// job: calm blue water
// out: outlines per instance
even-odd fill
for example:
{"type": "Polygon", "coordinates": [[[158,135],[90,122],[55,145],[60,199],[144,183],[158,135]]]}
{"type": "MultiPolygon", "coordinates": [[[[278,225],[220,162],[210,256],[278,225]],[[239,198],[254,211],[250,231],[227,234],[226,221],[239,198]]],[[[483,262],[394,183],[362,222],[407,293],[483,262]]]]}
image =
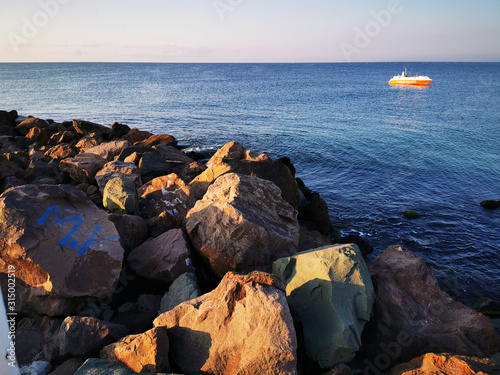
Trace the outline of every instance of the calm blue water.
{"type": "Polygon", "coordinates": [[[326,199],[333,222],[345,232],[354,231],[361,233],[376,247],[372,258],[392,244],[401,244],[424,258],[434,271],[443,288],[462,301],[472,305],[479,295],[500,299],[500,211],[486,211],[478,203],[486,199],[500,199],[500,64],[440,63],[409,63],[409,71],[428,75],[435,80],[429,88],[391,87],[386,82],[404,67],[399,63],[371,63],[364,64],[0,64],[0,108],[59,121],[81,118],[109,125],[116,121],[158,133],[173,134],[183,143],[201,147],[217,147],[235,139],[254,151],[267,152],[271,157],[289,156],[296,165],[299,177],[326,199]],[[408,209],[417,210],[422,216],[415,220],[406,220],[400,212],[408,209]]]}

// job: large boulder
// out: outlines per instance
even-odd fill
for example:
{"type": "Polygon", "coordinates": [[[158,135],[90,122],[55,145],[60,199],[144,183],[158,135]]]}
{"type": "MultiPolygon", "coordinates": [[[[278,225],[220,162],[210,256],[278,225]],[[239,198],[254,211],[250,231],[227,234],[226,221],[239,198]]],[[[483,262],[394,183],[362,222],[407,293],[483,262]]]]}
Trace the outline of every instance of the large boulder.
{"type": "Polygon", "coordinates": [[[133,181],[126,177],[121,176],[113,178],[107,182],[103,191],[103,206],[113,213],[122,214],[138,214],[138,196],[136,187],[133,181]]]}
{"type": "Polygon", "coordinates": [[[82,183],[94,184],[96,181],[96,174],[102,169],[106,162],[101,156],[89,153],[83,153],[75,156],[75,157],[62,160],[59,165],[59,170],[62,172],[67,172],[74,181],[82,183]]]}
{"type": "Polygon", "coordinates": [[[300,198],[298,186],[289,169],[286,165],[278,161],[273,161],[270,157],[265,154],[257,154],[244,148],[239,142],[232,142],[227,144],[217,151],[207,163],[207,169],[191,181],[190,184],[193,194],[196,199],[201,199],[211,184],[221,175],[232,172],[262,178],[274,182],[281,190],[281,194],[284,200],[288,202],[297,209],[300,198]]]}
{"type": "Polygon", "coordinates": [[[189,212],[186,218],[186,229],[195,248],[200,252],[216,274],[221,278],[229,271],[248,272],[254,270],[270,270],[272,262],[276,259],[296,254],[299,238],[299,226],[297,220],[297,212],[291,205],[282,199],[279,188],[270,181],[254,177],[230,173],[219,177],[215,183],[210,186],[203,199],[197,202],[195,206],[189,212]]]}
{"type": "Polygon", "coordinates": [[[42,145],[47,145],[49,141],[50,135],[49,137],[49,132],[47,128],[42,128],[34,127],[29,130],[29,131],[25,137],[29,144],[37,142],[42,145]]]}
{"type": "Polygon", "coordinates": [[[37,118],[32,117],[25,120],[15,127],[15,130],[20,134],[24,136],[26,136],[32,128],[37,128],[41,129],[48,128],[48,124],[45,120],[37,118]]]}
{"type": "Polygon", "coordinates": [[[155,178],[138,189],[140,211],[142,216],[147,219],[155,219],[157,227],[161,218],[163,232],[169,229],[181,227],[184,220],[189,210],[193,207],[194,203],[190,195],[189,187],[175,174],[168,175],[155,178]]]}
{"type": "Polygon", "coordinates": [[[8,158],[7,155],[3,154],[0,153],[0,180],[1,180],[8,177],[15,176],[15,175],[20,176],[23,172],[23,170],[15,163],[8,158]]]}
{"type": "Polygon", "coordinates": [[[112,222],[107,219],[108,215],[93,204],[84,193],[68,185],[47,186],[24,185],[7,191],[0,196],[0,280],[4,289],[9,266],[16,269],[16,307],[18,312],[52,315],[61,315],[73,312],[77,305],[87,298],[113,291],[118,281],[122,266],[124,251],[118,240],[118,234],[112,222]]]}
{"type": "Polygon", "coordinates": [[[82,152],[86,152],[86,150],[99,144],[102,143],[102,139],[96,135],[94,134],[90,134],[92,135],[87,135],[83,137],[76,143],[75,147],[76,147],[82,152]]]}
{"type": "Polygon", "coordinates": [[[192,272],[190,256],[191,256],[186,239],[181,229],[172,229],[155,238],[149,240],[134,249],[129,255],[128,262],[132,270],[143,277],[167,284],[170,284],[179,276],[186,272],[192,272]]]}
{"type": "MultiPolygon", "coordinates": [[[[393,357],[395,363],[409,360],[429,352],[442,353],[446,352],[464,355],[483,357],[493,354],[500,349],[500,342],[490,321],[483,315],[454,300],[447,294],[441,290],[436,279],[423,260],[399,245],[395,245],[388,248],[368,266],[377,295],[375,303],[375,317],[370,321],[368,334],[373,341],[365,345],[370,354],[372,361],[384,354],[384,347],[397,345],[397,350],[393,357]]],[[[389,368],[390,361],[387,361],[387,366],[384,370],[389,368]]]]}
{"type": "Polygon", "coordinates": [[[129,333],[124,326],[107,322],[91,317],[70,316],[65,318],[60,327],[58,335],[60,355],[63,356],[67,355],[84,357],[97,354],[102,347],[120,339],[129,333]]]}
{"type": "Polygon", "coordinates": [[[461,375],[471,375],[500,374],[500,361],[492,358],[481,358],[448,354],[440,354],[429,353],[414,359],[407,363],[401,364],[390,370],[389,375],[428,375],[432,374],[461,375]]]}
{"type": "Polygon", "coordinates": [[[168,357],[169,351],[169,340],[167,334],[167,329],[164,327],[157,327],[140,334],[127,336],[117,342],[104,347],[100,352],[100,357],[106,361],[118,364],[129,368],[137,373],[144,372],[152,373],[165,372],[170,372],[170,366],[168,357]]]}
{"type": "Polygon", "coordinates": [[[273,271],[285,284],[288,303],[296,324],[302,327],[306,354],[312,360],[317,362],[321,368],[330,368],[337,364],[352,361],[360,347],[362,331],[365,323],[369,320],[375,295],[372,283],[365,263],[361,253],[355,244],[331,246],[299,253],[291,257],[279,259],[273,263],[273,271]]]}
{"type": "Polygon", "coordinates": [[[95,146],[86,149],[85,152],[87,153],[91,153],[99,155],[108,161],[113,161],[114,157],[119,155],[124,149],[131,146],[130,142],[123,140],[115,140],[113,141],[101,143],[95,146]]]}
{"type": "Polygon", "coordinates": [[[95,177],[100,190],[103,192],[106,185],[108,181],[116,177],[125,177],[131,180],[138,189],[142,186],[142,182],[139,170],[134,163],[127,163],[117,160],[110,162],[106,163],[102,169],[97,173],[95,177]]]}
{"type": "Polygon", "coordinates": [[[273,275],[256,272],[246,275],[239,275],[231,272],[227,274],[215,290],[196,299],[186,302],[159,316],[154,322],[154,327],[167,327],[170,344],[170,359],[173,367],[174,363],[183,373],[190,374],[206,373],[217,374],[295,374],[297,365],[296,356],[297,344],[293,322],[286,300],[283,283],[273,275]]]}

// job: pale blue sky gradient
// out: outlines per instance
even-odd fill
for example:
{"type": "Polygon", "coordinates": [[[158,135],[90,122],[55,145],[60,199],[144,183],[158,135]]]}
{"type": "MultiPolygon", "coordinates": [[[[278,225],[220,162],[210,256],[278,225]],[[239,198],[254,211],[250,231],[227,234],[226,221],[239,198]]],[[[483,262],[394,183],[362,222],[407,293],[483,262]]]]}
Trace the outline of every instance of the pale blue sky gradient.
{"type": "Polygon", "coordinates": [[[372,14],[388,14],[391,2],[397,5],[397,0],[328,0],[140,0],[0,0],[0,62],[231,62],[335,62],[358,61],[500,61],[500,0],[465,0],[399,0],[398,12],[385,19],[385,25],[372,14]],[[357,34],[366,33],[364,39],[357,34]]]}

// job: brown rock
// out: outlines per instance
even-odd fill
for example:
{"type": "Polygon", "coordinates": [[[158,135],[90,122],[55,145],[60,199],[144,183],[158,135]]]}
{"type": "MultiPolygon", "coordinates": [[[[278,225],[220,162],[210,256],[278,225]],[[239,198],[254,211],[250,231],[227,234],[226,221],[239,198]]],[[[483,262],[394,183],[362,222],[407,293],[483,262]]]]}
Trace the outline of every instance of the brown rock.
{"type": "Polygon", "coordinates": [[[157,135],[152,135],[146,139],[134,143],[134,146],[145,147],[152,147],[158,145],[175,146],[177,145],[177,141],[173,136],[166,134],[155,134],[157,135]]]}
{"type": "Polygon", "coordinates": [[[171,371],[168,358],[169,348],[169,340],[167,334],[167,329],[164,327],[157,327],[140,334],[134,335],[130,335],[113,344],[107,346],[102,349],[99,357],[109,362],[115,363],[131,369],[135,372],[146,372],[150,373],[167,372],[171,371]]]}
{"type": "Polygon", "coordinates": [[[136,247],[143,243],[148,237],[148,227],[146,221],[139,216],[123,214],[109,214],[109,220],[113,222],[120,236],[120,242],[125,251],[129,252],[136,247]]]}
{"type": "Polygon", "coordinates": [[[500,363],[492,358],[481,358],[455,355],[451,354],[440,354],[429,353],[414,359],[407,363],[401,364],[395,367],[390,371],[389,375],[439,375],[443,374],[450,375],[475,375],[500,374],[500,363]]]}
{"type": "Polygon", "coordinates": [[[133,144],[139,142],[140,142],[152,136],[153,134],[147,131],[141,131],[134,127],[127,134],[124,138],[133,144]]]}
{"type": "Polygon", "coordinates": [[[299,219],[303,220],[307,220],[313,222],[320,233],[327,236],[333,236],[333,230],[326,202],[320,197],[317,195],[313,197],[313,198],[303,210],[300,210],[299,219]]]}
{"type": "Polygon", "coordinates": [[[115,156],[119,155],[122,150],[126,148],[131,146],[130,142],[123,140],[115,140],[108,142],[100,143],[99,145],[88,148],[84,151],[87,153],[91,153],[99,155],[108,161],[112,161],[115,156]]]}
{"type": "Polygon", "coordinates": [[[82,183],[94,184],[96,181],[96,173],[102,169],[106,162],[107,161],[100,156],[95,154],[83,153],[75,156],[75,157],[62,160],[59,165],[59,170],[62,172],[67,172],[74,181],[82,183]]]}
{"type": "Polygon", "coordinates": [[[53,159],[60,160],[75,156],[78,152],[76,148],[68,144],[59,144],[49,149],[43,156],[47,159],[53,159]]]}
{"type": "Polygon", "coordinates": [[[132,250],[128,258],[128,262],[132,270],[140,276],[167,284],[171,284],[176,278],[186,272],[192,272],[190,255],[190,251],[185,237],[181,229],[173,229],[155,238],[149,240],[132,250]]]}
{"type": "Polygon", "coordinates": [[[24,171],[23,177],[27,182],[31,183],[35,183],[35,181],[43,177],[46,178],[51,178],[55,180],[55,183],[62,183],[62,178],[61,174],[55,166],[41,161],[32,161],[30,164],[28,169],[24,171]]]}
{"type": "Polygon", "coordinates": [[[376,342],[387,346],[398,344],[398,352],[393,359],[406,361],[430,351],[440,353],[445,352],[482,357],[490,355],[500,349],[500,341],[494,332],[493,326],[485,316],[452,299],[449,295],[441,290],[436,279],[423,260],[399,245],[395,245],[388,248],[368,266],[375,288],[377,296],[375,303],[375,318],[369,322],[373,331],[372,336],[376,342]],[[402,339],[401,334],[407,337],[402,339]]]}
{"type": "Polygon", "coordinates": [[[27,182],[23,179],[14,176],[10,176],[0,180],[0,194],[12,187],[16,187],[18,186],[25,185],[27,182]]]}
{"type": "Polygon", "coordinates": [[[98,319],[90,317],[68,316],[62,323],[58,334],[60,355],[83,356],[87,356],[95,354],[103,347],[125,336],[128,332],[124,326],[102,321],[98,319]]]}
{"type": "Polygon", "coordinates": [[[20,176],[22,174],[22,170],[18,165],[11,161],[9,159],[6,154],[0,154],[0,179],[4,179],[4,178],[16,175],[20,176]]]}
{"type": "Polygon", "coordinates": [[[47,129],[43,128],[34,127],[29,130],[29,131],[26,136],[26,139],[30,142],[28,143],[32,143],[36,142],[40,144],[45,145],[49,142],[49,133],[47,129]]]}
{"type": "Polygon", "coordinates": [[[28,118],[28,119],[22,122],[14,128],[20,134],[24,136],[25,136],[29,133],[30,129],[34,128],[35,127],[40,129],[48,127],[48,123],[44,120],[37,118],[28,118]]]}
{"type": "Polygon", "coordinates": [[[299,190],[297,184],[290,171],[284,164],[278,161],[274,162],[271,158],[264,154],[257,154],[245,149],[242,145],[237,142],[232,142],[227,144],[217,151],[211,159],[206,163],[207,169],[190,182],[190,186],[193,196],[197,199],[201,199],[209,187],[219,176],[230,172],[262,178],[273,182],[280,188],[283,199],[290,203],[296,209],[300,200],[299,190]]]}
{"type": "Polygon", "coordinates": [[[16,268],[16,308],[18,312],[45,314],[50,316],[67,314],[75,310],[78,304],[86,298],[113,291],[120,276],[124,251],[118,240],[118,234],[113,224],[107,219],[108,215],[90,202],[85,194],[68,185],[47,186],[24,185],[7,191],[0,196],[0,281],[4,289],[9,265],[16,268]]]}
{"type": "Polygon", "coordinates": [[[274,183],[258,178],[230,173],[222,176],[209,188],[203,199],[197,202],[193,209],[188,212],[186,219],[186,230],[195,248],[203,255],[217,275],[221,278],[229,271],[248,272],[254,270],[270,270],[272,262],[276,259],[296,254],[299,238],[299,226],[297,220],[297,213],[292,206],[281,198],[280,191],[274,183]]]}
{"type": "Polygon", "coordinates": [[[124,136],[127,135],[130,130],[131,130],[129,126],[115,122],[110,128],[111,129],[111,133],[109,137],[110,139],[119,138],[124,136]]]}
{"type": "Polygon", "coordinates": [[[322,374],[325,375],[351,375],[353,374],[352,371],[348,365],[342,363],[336,366],[332,369],[326,373],[322,374]]]}
{"type": "Polygon", "coordinates": [[[128,163],[116,160],[115,161],[109,162],[96,174],[96,181],[102,193],[108,181],[116,177],[123,177],[127,178],[132,181],[137,188],[139,188],[142,186],[142,182],[140,173],[137,167],[134,163],[128,163]]]}
{"type": "Polygon", "coordinates": [[[138,164],[141,158],[141,154],[137,152],[133,152],[132,154],[126,157],[125,156],[124,162],[138,164]]]}
{"type": "Polygon", "coordinates": [[[175,147],[164,144],[159,144],[152,147],[156,149],[160,155],[168,162],[179,162],[185,164],[189,164],[195,161],[183,152],[175,147]]]}
{"type": "Polygon", "coordinates": [[[59,356],[58,342],[57,337],[62,319],[51,319],[46,316],[40,316],[33,318],[24,318],[20,320],[15,333],[16,353],[18,364],[22,366],[32,363],[41,352],[44,359],[49,362],[59,356]]]}
{"type": "Polygon", "coordinates": [[[248,275],[240,275],[229,272],[215,290],[198,298],[179,305],[173,309],[160,315],[154,322],[155,327],[165,326],[168,330],[171,363],[177,365],[183,373],[240,374],[296,374],[296,357],[297,343],[292,319],[286,300],[283,284],[275,277],[269,274],[254,272],[248,275]]]}
{"type": "Polygon", "coordinates": [[[72,124],[74,129],[80,134],[84,135],[95,134],[101,138],[109,136],[111,133],[111,129],[100,124],[95,123],[87,121],[77,120],[73,120],[72,124]]]}
{"type": "Polygon", "coordinates": [[[175,174],[168,175],[155,178],[138,189],[139,201],[140,209],[142,216],[148,219],[153,219],[157,218],[161,215],[163,226],[166,230],[181,227],[187,213],[193,206],[193,202],[190,196],[189,187],[175,174]]]}
{"type": "Polygon", "coordinates": [[[76,144],[79,138],[81,138],[81,135],[72,131],[67,130],[65,131],[57,132],[51,136],[49,142],[47,142],[51,145],[56,145],[62,143],[68,143],[74,145],[76,144]]]}
{"type": "Polygon", "coordinates": [[[78,141],[75,146],[76,147],[81,151],[84,152],[88,149],[92,147],[96,146],[102,143],[102,139],[96,135],[92,134],[90,135],[85,136],[78,141]]]}
{"type": "Polygon", "coordinates": [[[188,184],[189,183],[200,174],[206,170],[207,169],[205,165],[199,162],[195,161],[185,166],[185,167],[181,173],[180,177],[184,182],[188,184]]]}

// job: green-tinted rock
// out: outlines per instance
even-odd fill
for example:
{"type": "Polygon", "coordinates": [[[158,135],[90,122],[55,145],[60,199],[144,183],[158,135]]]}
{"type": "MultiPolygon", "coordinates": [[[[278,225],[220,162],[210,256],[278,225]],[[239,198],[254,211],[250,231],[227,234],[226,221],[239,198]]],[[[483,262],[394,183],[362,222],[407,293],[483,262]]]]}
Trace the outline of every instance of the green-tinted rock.
{"type": "Polygon", "coordinates": [[[287,300],[295,322],[302,326],[306,353],[310,359],[317,361],[322,368],[329,368],[339,363],[352,360],[361,343],[361,334],[365,323],[369,320],[375,295],[372,283],[365,263],[357,246],[353,244],[330,246],[299,253],[293,256],[276,260],[273,264],[273,271],[286,285],[287,300]]]}
{"type": "Polygon", "coordinates": [[[134,182],[125,177],[117,177],[107,181],[103,194],[103,204],[110,212],[120,214],[134,214],[138,213],[138,194],[134,182]]]}
{"type": "Polygon", "coordinates": [[[411,219],[415,219],[421,216],[420,215],[418,212],[417,212],[413,210],[406,210],[408,211],[404,211],[403,214],[406,218],[411,219]]]}
{"type": "Polygon", "coordinates": [[[157,177],[167,175],[173,173],[173,169],[171,165],[166,162],[158,153],[148,152],[143,154],[139,163],[139,170],[142,176],[150,176],[157,177]]]}
{"type": "MultiPolygon", "coordinates": [[[[94,358],[89,358],[73,375],[132,375],[136,373],[130,369],[126,368],[114,363],[107,362],[106,360],[94,358]]],[[[157,373],[157,375],[177,375],[172,373],[166,374],[157,373]]]]}

